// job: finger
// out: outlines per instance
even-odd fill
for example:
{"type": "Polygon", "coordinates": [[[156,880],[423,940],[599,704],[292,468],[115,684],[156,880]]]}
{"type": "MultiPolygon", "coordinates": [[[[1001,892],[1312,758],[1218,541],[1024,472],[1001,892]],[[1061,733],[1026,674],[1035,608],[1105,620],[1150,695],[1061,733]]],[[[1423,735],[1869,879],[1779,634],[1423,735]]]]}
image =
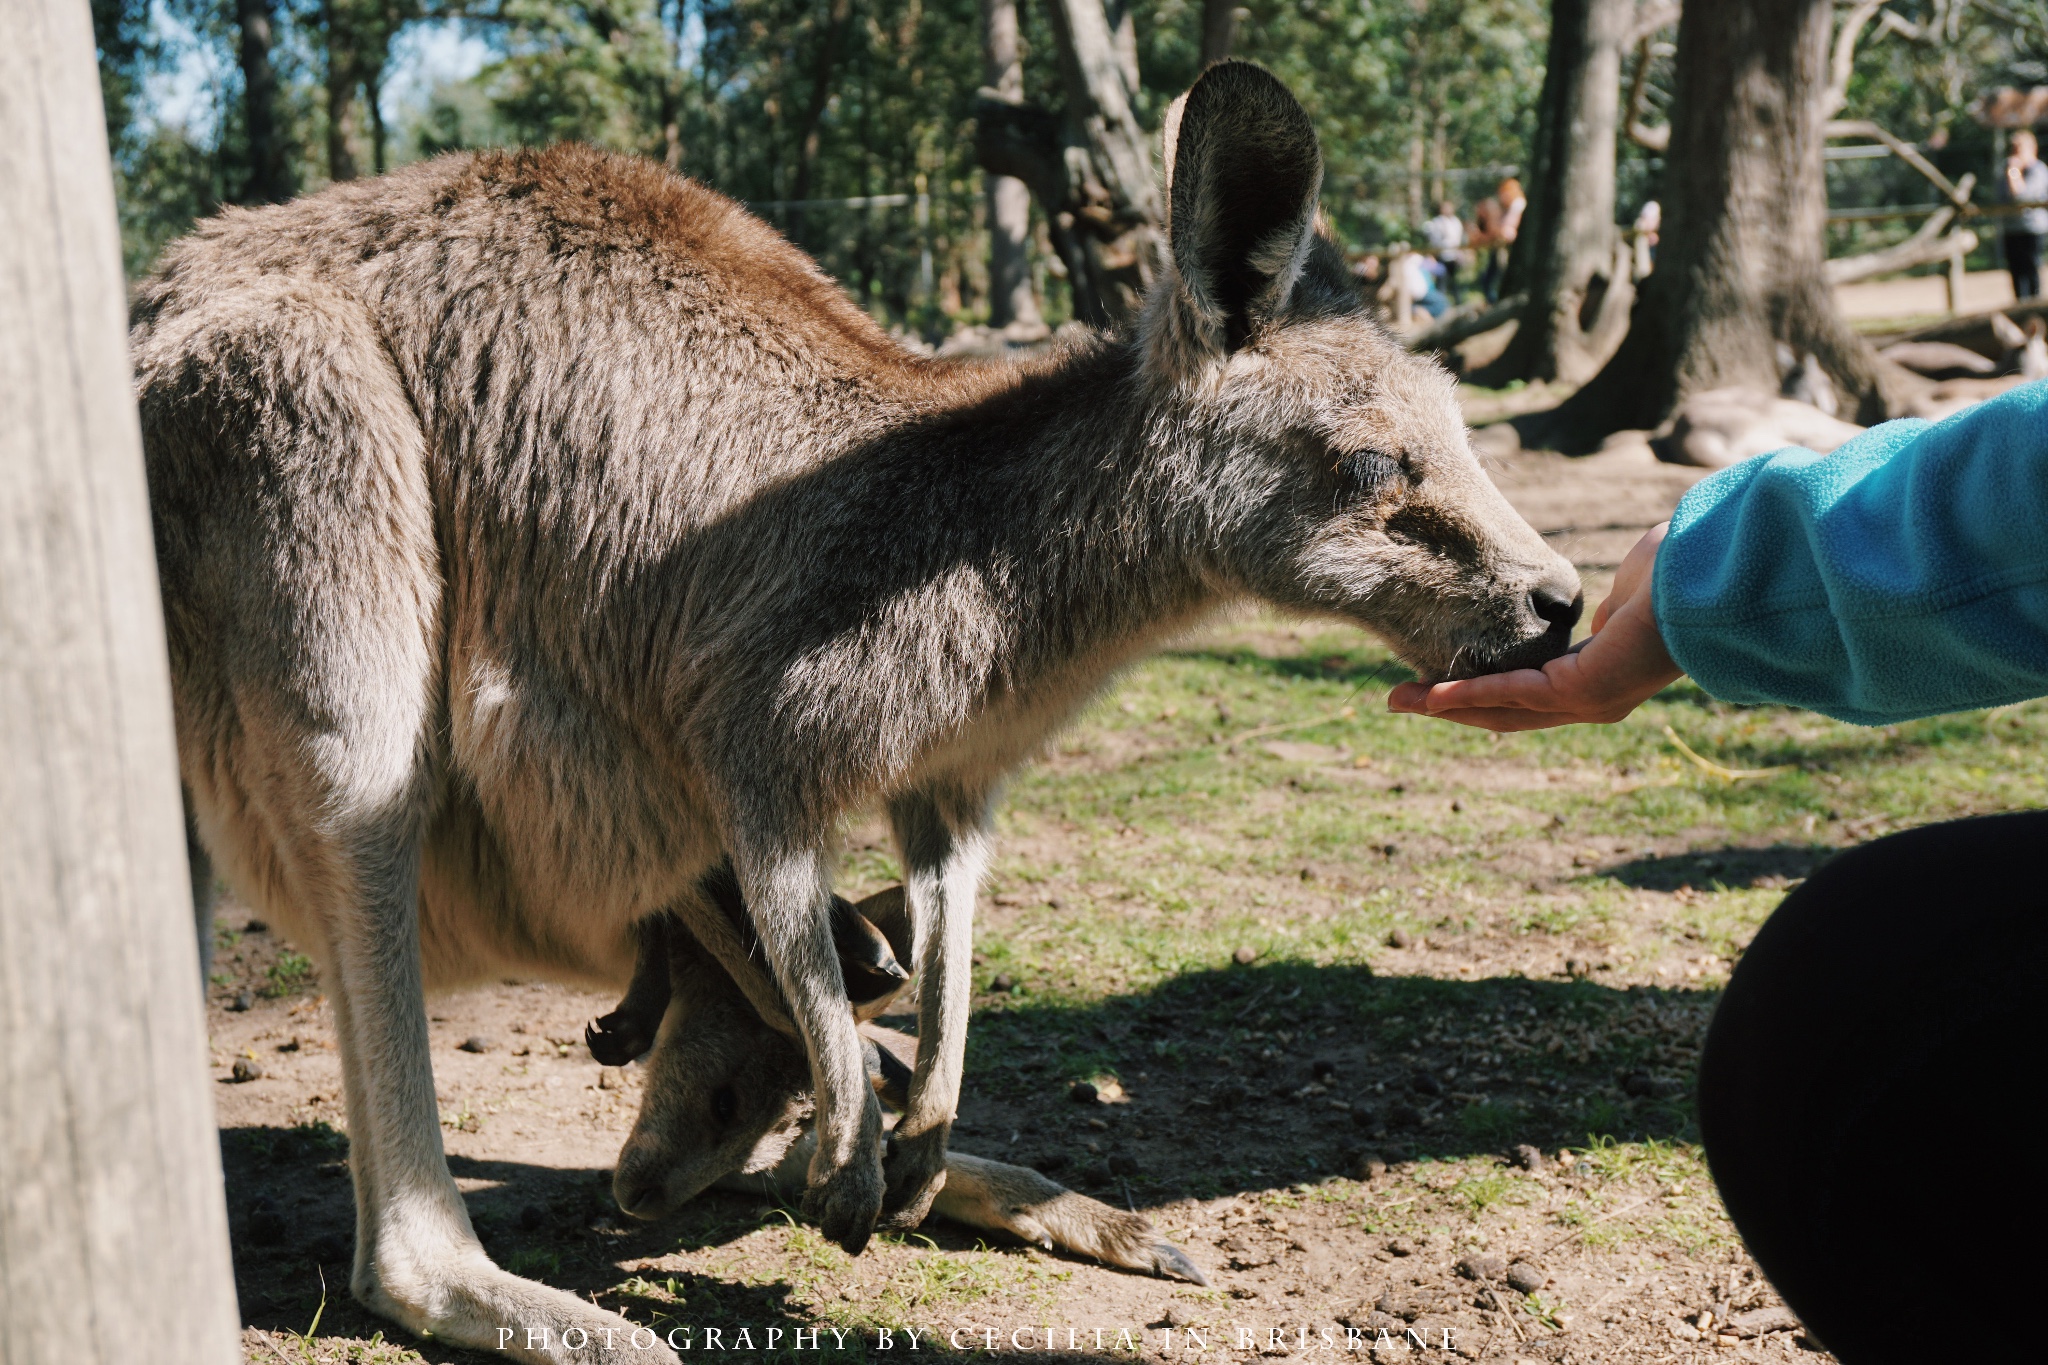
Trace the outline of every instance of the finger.
{"type": "Polygon", "coordinates": [[[1523,710],[1516,708],[1472,708],[1430,714],[1432,718],[1499,733],[1511,733],[1605,720],[1609,717],[1564,712],[1523,710]]]}
{"type": "Polygon", "coordinates": [[[1596,635],[1602,630],[1611,616],[1617,604],[1616,596],[1610,593],[1596,608],[1589,625],[1589,634],[1596,635]]]}
{"type": "Polygon", "coordinates": [[[1545,710],[1561,710],[1556,682],[1546,670],[1522,669],[1439,684],[1429,690],[1425,705],[1431,715],[1447,710],[1500,706],[1545,710]]]}
{"type": "Polygon", "coordinates": [[[1430,688],[1428,684],[1417,682],[1403,682],[1391,689],[1387,699],[1388,710],[1405,713],[1426,713],[1426,701],[1430,688]]]}

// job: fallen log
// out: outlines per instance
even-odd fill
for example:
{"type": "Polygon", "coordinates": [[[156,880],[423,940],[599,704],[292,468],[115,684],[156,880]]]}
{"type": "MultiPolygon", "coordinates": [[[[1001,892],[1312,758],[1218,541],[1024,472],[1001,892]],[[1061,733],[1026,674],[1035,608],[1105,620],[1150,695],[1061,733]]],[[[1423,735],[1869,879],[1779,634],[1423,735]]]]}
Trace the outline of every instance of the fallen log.
{"type": "Polygon", "coordinates": [[[1419,353],[1446,350],[1465,340],[1517,320],[1527,304],[1527,295],[1515,294],[1484,308],[1468,305],[1454,311],[1405,340],[1408,350],[1419,353]]]}
{"type": "Polygon", "coordinates": [[[1979,239],[1973,231],[1964,228],[1944,234],[1942,230],[1953,216],[1952,208],[1945,207],[1931,216],[1912,236],[1889,248],[1864,255],[1828,260],[1825,266],[1826,279],[1830,285],[1848,284],[1967,254],[1977,246],[1979,239]]]}

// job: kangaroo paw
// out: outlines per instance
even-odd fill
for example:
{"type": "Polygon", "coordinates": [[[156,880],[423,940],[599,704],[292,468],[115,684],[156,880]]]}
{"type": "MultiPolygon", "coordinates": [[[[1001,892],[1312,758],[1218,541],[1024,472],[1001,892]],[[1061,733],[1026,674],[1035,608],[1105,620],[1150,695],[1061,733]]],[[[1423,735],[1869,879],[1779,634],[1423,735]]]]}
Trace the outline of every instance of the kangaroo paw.
{"type": "Polygon", "coordinates": [[[823,1182],[808,1187],[802,1200],[802,1213],[817,1223],[825,1236],[851,1255],[858,1255],[865,1249],[877,1224],[883,1201],[883,1185],[880,1169],[858,1160],[831,1172],[823,1182]]]}
{"type": "Polygon", "coordinates": [[[1209,1283],[1204,1274],[1180,1248],[1162,1239],[1152,1245],[1153,1272],[1161,1277],[1185,1280],[1206,1288],[1209,1283]]]}
{"type": "Polygon", "coordinates": [[[587,1022],[585,1030],[586,1043],[594,1059],[604,1066],[624,1066],[646,1053],[652,1046],[653,1038],[638,1027],[635,1021],[619,1013],[612,1013],[587,1022]]]}
{"type": "Polygon", "coordinates": [[[883,1209],[886,1228],[906,1230],[920,1226],[932,1208],[933,1202],[947,1181],[947,1147],[950,1125],[942,1125],[910,1138],[897,1137],[892,1140],[886,1165],[887,1189],[883,1209]]]}

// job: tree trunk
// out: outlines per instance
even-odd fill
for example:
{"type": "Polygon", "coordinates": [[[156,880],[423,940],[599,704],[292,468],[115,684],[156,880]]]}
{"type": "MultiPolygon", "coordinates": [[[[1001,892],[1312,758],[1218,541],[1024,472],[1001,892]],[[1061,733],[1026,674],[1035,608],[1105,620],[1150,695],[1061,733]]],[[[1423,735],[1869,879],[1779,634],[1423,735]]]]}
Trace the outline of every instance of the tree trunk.
{"type": "Polygon", "coordinates": [[[1201,63],[1204,68],[1229,58],[1235,40],[1237,24],[1237,0],[1204,0],[1201,57],[1201,63]]]}
{"type": "MultiPolygon", "coordinates": [[[[1030,232],[1028,186],[1016,176],[985,172],[990,242],[990,327],[1036,332],[1045,326],[1032,286],[1028,248],[1030,232]]],[[[982,0],[984,85],[1003,99],[1014,103],[1022,101],[1023,79],[1016,0],[982,0]]]]}
{"type": "Polygon", "coordinates": [[[1657,270],[1641,285],[1626,337],[1600,373],[1559,409],[1523,424],[1525,442],[1584,452],[1614,429],[1657,427],[1694,392],[1736,385],[1778,390],[1777,342],[1816,356],[1861,423],[1882,420],[1901,399],[1897,375],[1839,318],[1824,273],[1825,192],[1822,159],[1832,5],[1826,0],[1688,0],[1680,20],[1664,220],[1657,270]]]}
{"type": "Polygon", "coordinates": [[[829,102],[844,36],[851,20],[851,0],[829,0],[828,10],[812,72],[811,87],[800,130],[797,165],[788,195],[792,202],[787,220],[789,236],[794,240],[801,240],[805,223],[805,201],[810,197],[821,143],[822,119],[829,102]]]}
{"type": "Polygon", "coordinates": [[[92,31],[84,3],[0,0],[0,311],[0,634],[0,1030],[0,1359],[12,1365],[107,1365],[143,1358],[172,1365],[229,1365],[241,1356],[177,779],[165,642],[126,338],[127,306],[92,31]]]}
{"type": "Polygon", "coordinates": [[[356,179],[361,172],[354,144],[359,88],[363,81],[359,57],[359,28],[352,21],[347,0],[330,0],[323,8],[327,65],[325,88],[327,123],[327,155],[329,179],[336,183],[356,179]]]}
{"type": "Polygon", "coordinates": [[[1066,157],[1074,234],[1081,240],[1096,322],[1120,325],[1134,320],[1164,254],[1163,214],[1147,136],[1137,121],[1133,105],[1136,92],[1127,70],[1135,56],[1121,45],[1102,0],[1051,0],[1049,7],[1066,97],[1067,143],[1084,154],[1066,157]]]}
{"type": "Polygon", "coordinates": [[[244,116],[247,141],[248,172],[240,199],[250,203],[280,202],[291,196],[292,189],[277,114],[277,85],[271,57],[273,41],[273,0],[235,0],[239,35],[239,63],[244,79],[244,116]]]}
{"type": "Polygon", "coordinates": [[[1634,0],[1554,0],[1546,70],[1540,97],[1537,134],[1531,150],[1527,205],[1502,286],[1503,294],[1525,293],[1530,301],[1505,352],[1477,378],[1494,387],[1518,379],[1583,383],[1610,357],[1625,330],[1635,291],[1624,238],[1615,225],[1616,137],[1623,52],[1638,10],[1634,0]]]}

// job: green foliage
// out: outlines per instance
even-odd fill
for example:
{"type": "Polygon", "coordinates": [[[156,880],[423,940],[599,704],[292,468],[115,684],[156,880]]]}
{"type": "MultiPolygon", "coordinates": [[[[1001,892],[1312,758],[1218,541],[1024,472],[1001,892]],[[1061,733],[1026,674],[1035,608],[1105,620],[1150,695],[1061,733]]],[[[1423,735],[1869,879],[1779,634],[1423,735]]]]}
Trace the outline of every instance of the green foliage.
{"type": "MultiPolygon", "coordinates": [[[[981,80],[978,3],[966,0],[272,0],[279,121],[298,187],[314,190],[335,174],[334,148],[364,170],[455,149],[576,139],[658,159],[752,205],[813,254],[878,320],[933,335],[986,314],[985,199],[973,152],[973,98],[981,80]],[[396,39],[423,22],[461,25],[493,54],[475,77],[445,85],[386,130],[376,110],[396,39]],[[850,208],[838,200],[922,193],[928,201],[850,208]]],[[[1542,0],[1249,0],[1236,50],[1275,69],[1303,99],[1323,135],[1328,173],[1324,204],[1339,233],[1358,247],[1412,234],[1442,192],[1469,209],[1500,173],[1525,163],[1543,71],[1548,11],[1542,0]]],[[[92,0],[127,262],[136,274],[195,219],[242,198],[249,179],[235,3],[219,0],[92,0]],[[213,72],[192,127],[162,122],[150,95],[174,66],[213,72]]],[[[1967,110],[1991,86],[2048,82],[2048,0],[2010,0],[1996,8],[1953,0],[1890,0],[1895,20],[1872,24],[1859,47],[1846,110],[1920,143],[1951,177],[1975,170],[1987,199],[1994,138],[1967,110]]],[[[1131,9],[1142,79],[1136,111],[1150,129],[1197,73],[1201,8],[1191,0],[1140,0],[1131,9]]],[[[1832,162],[1830,197],[1842,206],[1924,202],[1930,190],[1896,160],[1832,162]]],[[[1027,98],[1056,109],[1064,102],[1044,5],[1020,5],[1027,98]]],[[[1619,152],[1619,210],[1625,218],[1655,192],[1663,161],[1623,140],[1619,152]]],[[[1833,228],[1834,254],[1880,247],[1912,228],[1908,221],[1833,228]]],[[[1648,119],[1665,118],[1672,74],[1667,29],[1650,53],[1648,119]]],[[[1054,322],[1067,315],[1057,263],[1042,243],[1034,258],[1054,322]]]]}
{"type": "Polygon", "coordinates": [[[1397,4],[1370,4],[1354,0],[1257,0],[1241,36],[1240,53],[1271,66],[1303,100],[1322,135],[1328,171],[1324,205],[1344,234],[1360,244],[1415,232],[1409,187],[1418,185],[1423,218],[1434,212],[1435,174],[1417,180],[1410,169],[1469,168],[1479,173],[1447,181],[1444,190],[1467,207],[1491,191],[1497,174],[1522,162],[1532,133],[1547,41],[1547,8],[1538,0],[1410,0],[1397,4]]]}

